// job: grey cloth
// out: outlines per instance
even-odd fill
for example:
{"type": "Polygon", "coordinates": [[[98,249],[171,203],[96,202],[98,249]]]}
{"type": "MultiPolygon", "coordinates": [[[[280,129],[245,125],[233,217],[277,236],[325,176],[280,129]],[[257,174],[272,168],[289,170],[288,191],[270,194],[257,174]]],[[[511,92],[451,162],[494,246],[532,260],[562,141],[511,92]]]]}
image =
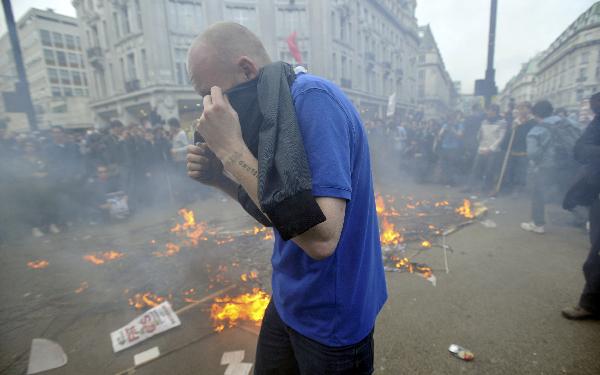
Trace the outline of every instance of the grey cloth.
{"type": "MultiPolygon", "coordinates": [[[[312,180],[307,157],[297,120],[291,93],[291,86],[296,78],[291,66],[282,62],[277,62],[263,67],[259,73],[256,85],[256,93],[260,116],[249,115],[256,120],[246,124],[244,119],[240,118],[248,147],[258,159],[258,193],[261,209],[284,240],[288,240],[325,221],[324,215],[312,194],[312,180]],[[249,130],[248,127],[257,127],[249,130]],[[259,137],[254,136],[257,132],[259,137]]],[[[238,193],[238,199],[247,212],[264,224],[268,224],[245,191],[241,188],[238,193]]],[[[232,100],[232,105],[237,112],[239,106],[232,100]]],[[[245,114],[238,111],[240,117],[245,114]]]]}

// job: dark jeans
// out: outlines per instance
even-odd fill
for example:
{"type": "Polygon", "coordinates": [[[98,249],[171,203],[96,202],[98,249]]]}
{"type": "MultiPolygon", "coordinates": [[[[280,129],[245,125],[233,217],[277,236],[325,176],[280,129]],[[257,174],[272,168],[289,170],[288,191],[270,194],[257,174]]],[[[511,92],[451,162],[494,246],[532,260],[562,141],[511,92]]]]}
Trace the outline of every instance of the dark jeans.
{"type": "Polygon", "coordinates": [[[254,375],[313,375],[338,374],[361,375],[373,374],[374,351],[373,332],[356,344],[342,347],[333,347],[324,345],[304,336],[287,326],[280,318],[272,301],[271,301],[266,309],[258,341],[254,375]]]}
{"type": "Polygon", "coordinates": [[[598,317],[600,317],[600,200],[596,199],[590,209],[590,232],[591,248],[587,259],[583,266],[583,271],[586,282],[581,296],[579,305],[585,309],[591,312],[598,317]]]}

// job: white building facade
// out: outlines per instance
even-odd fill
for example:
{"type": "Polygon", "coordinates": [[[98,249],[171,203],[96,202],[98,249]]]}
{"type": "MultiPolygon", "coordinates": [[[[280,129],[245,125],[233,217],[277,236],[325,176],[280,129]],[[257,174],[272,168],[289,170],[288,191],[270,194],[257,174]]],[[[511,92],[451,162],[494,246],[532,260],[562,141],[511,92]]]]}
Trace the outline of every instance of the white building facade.
{"type": "Polygon", "coordinates": [[[295,31],[303,63],[312,73],[323,76],[340,85],[365,115],[383,115],[388,97],[396,91],[398,112],[414,110],[416,106],[416,66],[418,39],[414,0],[153,0],[151,6],[144,0],[73,0],[81,25],[81,37],[89,62],[88,73],[92,94],[91,108],[100,123],[117,117],[126,122],[143,120],[153,109],[164,119],[177,116],[187,122],[199,114],[200,99],[190,86],[186,72],[186,52],[194,37],[212,23],[225,20],[239,22],[259,35],[272,59],[295,63],[287,44],[288,37],[295,31]]]}
{"type": "MultiPolygon", "coordinates": [[[[89,93],[87,72],[83,55],[77,19],[55,13],[49,10],[30,9],[17,23],[17,31],[20,41],[24,64],[39,128],[46,129],[54,125],[60,125],[66,128],[88,128],[92,126],[92,116],[89,110],[89,93]]],[[[0,91],[14,91],[17,75],[11,46],[8,34],[4,34],[0,39],[0,91]]],[[[28,125],[25,114],[7,112],[1,103],[0,117],[7,117],[11,130],[26,130],[28,125]]]]}
{"type": "Polygon", "coordinates": [[[439,119],[444,117],[451,110],[455,108],[458,95],[457,91],[457,87],[446,70],[444,62],[430,27],[431,26],[427,25],[419,28],[419,34],[420,40],[418,62],[418,78],[417,95],[419,107],[426,119],[439,119]]]}

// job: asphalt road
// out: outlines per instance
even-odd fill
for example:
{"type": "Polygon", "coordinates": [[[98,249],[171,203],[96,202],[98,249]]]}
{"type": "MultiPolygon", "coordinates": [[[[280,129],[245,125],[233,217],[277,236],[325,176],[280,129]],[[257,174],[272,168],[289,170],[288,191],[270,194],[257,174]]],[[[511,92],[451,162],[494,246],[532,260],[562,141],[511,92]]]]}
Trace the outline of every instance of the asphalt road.
{"type": "MultiPolygon", "coordinates": [[[[207,242],[194,249],[184,249],[174,257],[158,258],[151,253],[166,242],[174,240],[168,229],[178,220],[173,211],[146,213],[120,225],[81,228],[43,239],[27,239],[0,247],[0,374],[23,374],[27,365],[29,345],[33,337],[45,337],[57,341],[70,358],[67,365],[48,374],[115,374],[133,366],[133,355],[155,346],[167,355],[136,370],[140,374],[224,374],[226,367],[219,364],[224,351],[245,350],[245,362],[253,362],[257,327],[235,328],[216,334],[208,317],[209,304],[201,304],[181,314],[181,326],[117,354],[112,353],[109,334],[141,313],[128,305],[127,298],[134,292],[151,291],[162,295],[173,294],[173,309],[184,307],[181,292],[195,287],[197,299],[239,280],[240,273],[256,269],[261,275],[255,283],[269,290],[269,260],[271,242],[243,236],[222,245],[207,242]],[[127,255],[121,259],[98,267],[82,260],[83,254],[115,248],[127,255]],[[30,270],[25,264],[33,259],[48,259],[50,263],[46,269],[30,270]],[[214,268],[222,264],[229,266],[222,281],[214,281],[214,268]],[[89,287],[80,293],[73,292],[85,282],[89,287]]],[[[387,273],[389,298],[376,325],[376,374],[600,374],[600,322],[570,322],[560,317],[560,309],[576,302],[583,285],[581,266],[589,248],[584,230],[568,226],[569,215],[554,207],[549,210],[550,221],[546,235],[525,234],[517,225],[529,215],[527,198],[488,200],[489,218],[498,224],[493,230],[475,223],[448,237],[450,273],[445,273],[442,249],[438,246],[420,253],[411,260],[432,266],[437,279],[436,287],[419,275],[404,273],[387,273]],[[452,357],[447,350],[449,344],[459,344],[473,351],[476,359],[468,363],[452,357]]],[[[234,232],[252,227],[252,222],[232,203],[214,199],[192,205],[198,219],[207,219],[222,232],[234,232]]],[[[392,195],[413,194],[426,199],[462,196],[455,190],[433,185],[416,187],[408,182],[380,189],[392,195]]]]}

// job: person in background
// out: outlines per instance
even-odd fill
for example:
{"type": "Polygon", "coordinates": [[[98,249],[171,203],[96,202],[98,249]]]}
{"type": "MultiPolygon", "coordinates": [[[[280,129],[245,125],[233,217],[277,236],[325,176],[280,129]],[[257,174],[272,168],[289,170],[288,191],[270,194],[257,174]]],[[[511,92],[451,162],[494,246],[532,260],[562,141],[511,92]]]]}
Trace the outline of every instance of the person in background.
{"type": "Polygon", "coordinates": [[[574,152],[576,160],[586,166],[585,182],[586,190],[585,195],[592,197],[589,215],[590,227],[590,238],[591,246],[589,254],[583,266],[583,271],[585,279],[585,284],[579,302],[576,306],[563,309],[562,314],[565,318],[573,320],[593,319],[600,319],[600,201],[599,197],[600,191],[600,91],[591,97],[590,106],[595,115],[592,121],[576,144],[574,152]]]}
{"type": "Polygon", "coordinates": [[[185,165],[185,163],[187,152],[187,147],[190,143],[187,135],[181,127],[179,120],[175,118],[168,119],[168,125],[170,129],[172,136],[172,147],[171,152],[173,160],[176,164],[181,164],[185,165]]]}
{"type": "Polygon", "coordinates": [[[508,126],[506,122],[500,115],[500,110],[499,106],[495,104],[491,104],[486,111],[486,117],[483,121],[478,134],[478,148],[471,174],[468,180],[468,185],[464,192],[469,192],[480,189],[484,192],[491,192],[496,181],[497,176],[501,159],[500,145],[507,131],[508,126]]]}
{"type": "Polygon", "coordinates": [[[502,186],[503,190],[507,190],[517,193],[523,191],[526,185],[527,179],[528,160],[527,155],[527,135],[536,123],[532,113],[532,104],[527,101],[516,104],[514,119],[509,131],[505,137],[500,148],[504,157],[510,146],[510,152],[505,174],[503,179],[502,186]],[[513,138],[512,145],[510,143],[511,136],[513,138]]]}
{"type": "Polygon", "coordinates": [[[454,186],[459,173],[460,160],[463,153],[463,147],[464,127],[459,117],[461,115],[457,112],[452,112],[447,116],[447,120],[441,129],[438,135],[439,139],[439,152],[441,171],[441,182],[447,185],[454,186]]]}
{"type": "Polygon", "coordinates": [[[112,217],[122,215],[123,207],[123,203],[127,208],[127,202],[128,198],[120,189],[119,184],[116,178],[111,176],[108,166],[100,165],[97,168],[97,172],[95,177],[88,180],[86,189],[88,200],[88,218],[92,225],[102,222],[107,222],[112,217]]]}

